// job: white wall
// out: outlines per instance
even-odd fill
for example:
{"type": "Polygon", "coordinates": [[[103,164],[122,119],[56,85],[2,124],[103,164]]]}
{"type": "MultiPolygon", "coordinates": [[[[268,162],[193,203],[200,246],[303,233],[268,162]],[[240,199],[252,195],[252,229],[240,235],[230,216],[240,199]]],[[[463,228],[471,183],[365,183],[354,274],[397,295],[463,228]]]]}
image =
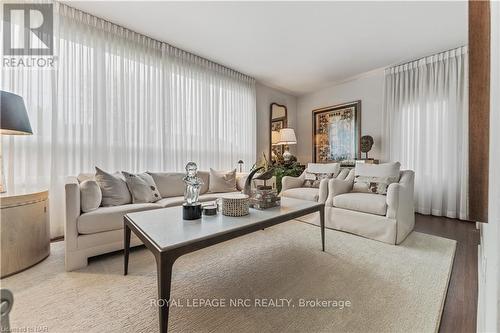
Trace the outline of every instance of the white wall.
{"type": "MultiPolygon", "coordinates": [[[[259,83],[256,83],[256,97],[257,119],[257,159],[261,158],[263,151],[268,157],[269,147],[270,115],[270,104],[274,102],[280,104],[287,106],[288,127],[296,129],[297,123],[297,97],[282,92],[259,83]]],[[[296,154],[296,147],[290,145],[290,151],[292,154],[296,154]]],[[[252,165],[248,165],[249,168],[252,165]]]]}
{"type": "Polygon", "coordinates": [[[325,107],[354,101],[361,100],[361,135],[371,135],[374,139],[374,145],[372,149],[369,153],[369,158],[381,158],[381,138],[384,78],[384,73],[383,69],[379,69],[359,75],[357,78],[299,97],[297,103],[297,122],[298,158],[303,164],[312,161],[312,110],[325,107]]]}
{"type": "Polygon", "coordinates": [[[500,134],[499,130],[500,124],[500,99],[498,93],[500,86],[500,2],[490,2],[491,10],[491,82],[490,90],[491,94],[490,105],[490,126],[489,203],[489,223],[480,225],[480,231],[481,237],[479,249],[479,287],[477,332],[499,332],[500,328],[500,232],[500,144],[500,134]]]}

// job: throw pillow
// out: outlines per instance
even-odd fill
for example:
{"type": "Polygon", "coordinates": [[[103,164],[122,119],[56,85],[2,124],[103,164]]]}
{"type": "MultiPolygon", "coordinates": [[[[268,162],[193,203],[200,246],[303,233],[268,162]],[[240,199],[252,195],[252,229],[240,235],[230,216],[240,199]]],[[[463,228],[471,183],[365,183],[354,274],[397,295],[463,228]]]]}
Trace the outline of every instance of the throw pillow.
{"type": "Polygon", "coordinates": [[[121,172],[124,176],[129,190],[132,195],[132,203],[148,203],[155,202],[161,199],[161,196],[153,179],[151,175],[147,173],[138,174],[134,174],[123,171],[121,172]]]}
{"type": "Polygon", "coordinates": [[[120,173],[110,174],[96,167],[95,179],[99,186],[101,190],[102,194],[102,206],[117,206],[131,203],[132,199],[126,183],[122,177],[120,173]]]}
{"type": "Polygon", "coordinates": [[[184,196],[185,184],[183,180],[185,173],[177,172],[159,172],[155,173],[151,172],[147,172],[153,179],[162,198],[181,196],[184,196]]]}
{"type": "Polygon", "coordinates": [[[365,192],[387,195],[387,188],[391,183],[395,183],[399,181],[400,167],[400,162],[393,162],[378,165],[372,164],[357,163],[355,169],[355,175],[353,188],[353,192],[365,192]]]}
{"type": "Polygon", "coordinates": [[[81,207],[81,211],[85,213],[92,211],[98,208],[101,204],[102,199],[102,195],[101,190],[98,184],[95,180],[85,180],[80,183],[80,191],[81,207]]]}
{"type": "Polygon", "coordinates": [[[310,173],[306,173],[304,184],[303,187],[319,188],[319,187],[321,180],[325,179],[329,179],[333,178],[333,174],[331,173],[318,173],[314,174],[310,173]]]}
{"type": "Polygon", "coordinates": [[[236,168],[231,171],[217,171],[210,168],[209,183],[209,192],[215,193],[220,192],[230,192],[237,191],[236,186],[236,168]]]}
{"type": "Polygon", "coordinates": [[[305,181],[303,186],[306,187],[319,188],[320,183],[322,179],[328,179],[336,177],[340,171],[340,163],[309,163],[305,171],[305,181]]]}

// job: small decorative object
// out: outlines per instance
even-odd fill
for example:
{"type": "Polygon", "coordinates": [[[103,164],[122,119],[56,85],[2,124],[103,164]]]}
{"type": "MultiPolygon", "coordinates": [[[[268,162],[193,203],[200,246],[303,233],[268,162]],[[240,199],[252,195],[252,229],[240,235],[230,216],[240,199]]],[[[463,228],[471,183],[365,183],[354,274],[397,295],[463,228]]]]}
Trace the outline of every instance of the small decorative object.
{"type": "Polygon", "coordinates": [[[217,215],[217,208],[218,208],[216,203],[215,202],[203,206],[203,214],[207,216],[212,216],[217,215]]]}
{"type": "Polygon", "coordinates": [[[297,141],[295,133],[293,129],[291,128],[284,128],[280,130],[280,139],[279,144],[284,145],[285,145],[285,148],[283,154],[283,158],[285,162],[289,161],[292,157],[293,155],[290,153],[288,144],[289,145],[293,145],[297,144],[297,141]]]}
{"type": "Polygon", "coordinates": [[[249,214],[249,196],[244,194],[236,194],[224,196],[220,198],[222,214],[227,216],[238,217],[243,216],[249,214]]]}
{"type": "Polygon", "coordinates": [[[186,185],[184,197],[185,201],[183,205],[183,219],[188,220],[192,220],[201,218],[202,212],[202,205],[198,202],[200,189],[203,184],[203,180],[197,176],[197,166],[194,162],[190,162],[185,166],[186,175],[183,179],[186,185]]]}
{"type": "Polygon", "coordinates": [[[280,198],[277,194],[275,190],[265,186],[259,186],[252,197],[250,201],[250,207],[261,210],[279,206],[280,204],[280,198]]]}
{"type": "Polygon", "coordinates": [[[272,188],[271,186],[267,186],[267,180],[271,179],[273,177],[274,173],[274,168],[271,168],[269,169],[255,178],[255,179],[264,181],[264,186],[260,186],[263,188],[267,189],[271,189],[272,188]]]}
{"type": "Polygon", "coordinates": [[[369,135],[366,135],[361,137],[361,147],[360,145],[361,152],[365,153],[365,159],[368,159],[368,153],[371,149],[374,143],[374,141],[373,137],[369,135]]]}
{"type": "Polygon", "coordinates": [[[244,194],[250,196],[251,196],[251,183],[254,176],[259,170],[264,169],[264,167],[259,167],[257,168],[256,168],[252,171],[250,173],[247,177],[244,188],[243,193],[244,194]]]}
{"type": "Polygon", "coordinates": [[[239,167],[239,171],[241,174],[242,170],[242,165],[245,163],[241,160],[238,161],[239,167]]]}
{"type": "Polygon", "coordinates": [[[318,163],[341,162],[345,160],[355,160],[361,157],[360,147],[361,119],[361,101],[354,102],[318,109],[313,111],[313,162],[318,163]]]}

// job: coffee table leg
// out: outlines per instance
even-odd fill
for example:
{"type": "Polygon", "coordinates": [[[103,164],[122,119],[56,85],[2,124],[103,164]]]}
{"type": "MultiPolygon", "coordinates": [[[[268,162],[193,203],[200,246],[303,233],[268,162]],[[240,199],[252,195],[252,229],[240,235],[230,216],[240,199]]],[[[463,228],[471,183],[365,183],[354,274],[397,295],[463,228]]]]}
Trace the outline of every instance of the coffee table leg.
{"type": "Polygon", "coordinates": [[[319,211],[320,215],[320,225],[321,233],[322,247],[322,251],[325,251],[325,230],[324,211],[325,209],[323,205],[323,207],[321,207],[319,211]]]}
{"type": "Polygon", "coordinates": [[[172,269],[175,259],[174,259],[166,253],[160,253],[156,256],[157,266],[158,294],[159,304],[158,302],[159,310],[159,320],[160,332],[163,333],[167,332],[168,328],[169,305],[171,285],[172,269]]]}
{"type": "Polygon", "coordinates": [[[128,275],[128,269],[129,255],[130,245],[131,231],[125,221],[124,226],[124,275],[128,275]]]}

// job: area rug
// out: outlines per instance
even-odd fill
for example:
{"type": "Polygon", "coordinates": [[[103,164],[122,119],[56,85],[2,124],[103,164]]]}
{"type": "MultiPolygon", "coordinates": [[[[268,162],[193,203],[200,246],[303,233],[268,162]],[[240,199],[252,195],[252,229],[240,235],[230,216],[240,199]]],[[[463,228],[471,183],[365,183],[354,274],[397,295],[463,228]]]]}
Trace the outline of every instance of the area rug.
{"type": "MultiPolygon", "coordinates": [[[[169,331],[178,332],[437,332],[455,252],[456,241],[414,232],[399,246],[389,245],[338,231],[326,230],[326,252],[320,251],[320,232],[319,227],[296,221],[292,221],[242,237],[181,257],[174,265],[169,331]]],[[[2,287],[11,289],[14,294],[14,307],[11,313],[11,328],[40,329],[51,332],[158,332],[156,267],[153,255],[142,246],[130,254],[129,276],[122,276],[123,257],[119,252],[91,260],[87,268],[72,272],[64,272],[64,243],[58,242],[52,244],[50,257],[35,267],[1,281],[2,287]]]]}

